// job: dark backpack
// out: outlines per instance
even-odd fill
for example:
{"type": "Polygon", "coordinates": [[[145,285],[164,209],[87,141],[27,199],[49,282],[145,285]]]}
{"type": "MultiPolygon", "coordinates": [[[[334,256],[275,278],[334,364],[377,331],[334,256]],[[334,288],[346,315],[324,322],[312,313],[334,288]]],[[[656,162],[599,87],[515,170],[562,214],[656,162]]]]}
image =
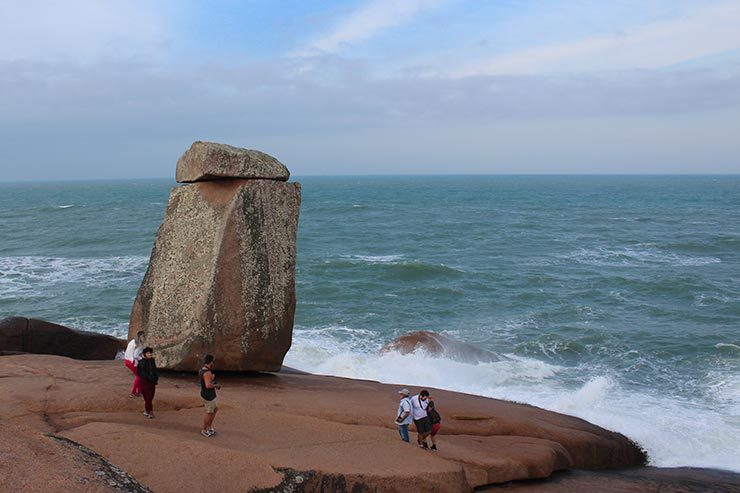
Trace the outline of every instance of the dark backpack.
{"type": "Polygon", "coordinates": [[[441,417],[433,403],[430,403],[430,405],[427,410],[427,415],[429,418],[432,424],[436,424],[441,422],[441,417]]]}

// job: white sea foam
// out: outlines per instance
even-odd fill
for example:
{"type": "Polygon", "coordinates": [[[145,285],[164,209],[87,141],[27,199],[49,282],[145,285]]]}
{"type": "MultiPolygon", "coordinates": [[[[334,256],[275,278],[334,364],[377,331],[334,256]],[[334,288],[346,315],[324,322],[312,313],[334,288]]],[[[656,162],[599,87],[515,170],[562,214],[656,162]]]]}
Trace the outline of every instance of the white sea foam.
{"type": "Polygon", "coordinates": [[[620,432],[638,442],[649,452],[652,465],[712,467],[740,471],[740,377],[723,374],[708,379],[716,387],[709,390],[723,397],[704,403],[680,399],[654,389],[637,390],[624,388],[613,375],[604,374],[602,370],[579,368],[575,370],[580,376],[592,374],[579,386],[572,385],[573,369],[553,365],[534,359],[510,355],[503,361],[489,363],[467,364],[445,359],[434,358],[422,353],[403,355],[392,352],[379,354],[380,343],[371,339],[373,333],[341,327],[342,337],[338,339],[333,333],[336,328],[328,327],[320,330],[295,330],[293,345],[286,358],[286,365],[314,373],[417,386],[428,386],[527,403],[548,409],[577,416],[609,429],[620,432]]]}
{"type": "Polygon", "coordinates": [[[0,296],[9,296],[36,292],[57,284],[80,283],[92,287],[106,287],[139,278],[144,274],[149,257],[141,256],[124,256],[97,258],[68,258],[33,256],[17,256],[15,257],[0,257],[0,296]]]}
{"type": "Polygon", "coordinates": [[[735,344],[729,343],[718,343],[714,346],[717,348],[729,348],[734,349],[740,351],[740,346],[735,344]]]}
{"type": "Polygon", "coordinates": [[[730,303],[739,301],[738,297],[732,297],[716,293],[700,293],[694,295],[694,305],[702,307],[707,306],[718,303],[730,303]]]}
{"type": "Polygon", "coordinates": [[[362,262],[374,264],[391,264],[400,262],[404,259],[404,255],[378,255],[374,256],[370,255],[352,255],[343,257],[352,261],[362,262]]]}
{"type": "Polygon", "coordinates": [[[569,260],[584,264],[604,266],[639,266],[647,263],[686,266],[700,266],[721,263],[721,259],[716,257],[700,256],[689,256],[663,251],[649,245],[639,245],[635,247],[616,248],[618,249],[601,247],[597,248],[581,248],[570,254],[561,256],[561,259],[569,260]]]}
{"type": "Polygon", "coordinates": [[[66,209],[71,208],[75,206],[74,204],[70,204],[66,205],[60,205],[56,207],[59,209],[66,209]]]}
{"type": "Polygon", "coordinates": [[[126,338],[128,333],[128,321],[123,321],[113,322],[90,317],[70,317],[54,321],[64,326],[80,330],[111,335],[120,338],[126,338]]]}

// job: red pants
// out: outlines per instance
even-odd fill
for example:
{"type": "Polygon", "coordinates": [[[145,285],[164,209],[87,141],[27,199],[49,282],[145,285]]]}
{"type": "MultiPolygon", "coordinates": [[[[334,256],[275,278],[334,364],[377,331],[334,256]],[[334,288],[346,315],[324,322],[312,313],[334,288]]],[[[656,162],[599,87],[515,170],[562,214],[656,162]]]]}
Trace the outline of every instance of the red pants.
{"type": "Polygon", "coordinates": [[[145,411],[150,414],[153,410],[152,402],[155,394],[156,386],[147,380],[141,379],[140,382],[141,393],[142,393],[145,403],[145,411]]]}
{"type": "Polygon", "coordinates": [[[138,376],[136,367],[133,362],[128,360],[124,360],[125,365],[134,375],[134,380],[133,385],[131,390],[131,394],[137,394],[141,392],[140,383],[140,377],[138,376]]]}
{"type": "Polygon", "coordinates": [[[439,431],[441,427],[441,423],[436,423],[432,425],[431,437],[432,436],[436,436],[439,431]]]}

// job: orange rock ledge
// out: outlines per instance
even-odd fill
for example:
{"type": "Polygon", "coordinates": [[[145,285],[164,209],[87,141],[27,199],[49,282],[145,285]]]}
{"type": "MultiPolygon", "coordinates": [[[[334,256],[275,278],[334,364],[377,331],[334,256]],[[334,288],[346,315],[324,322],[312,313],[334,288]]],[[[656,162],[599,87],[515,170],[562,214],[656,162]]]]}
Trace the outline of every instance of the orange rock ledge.
{"type": "MultiPolygon", "coordinates": [[[[120,361],[80,361],[56,356],[31,354],[0,357],[0,393],[4,396],[0,412],[0,471],[14,471],[0,476],[0,486],[10,487],[25,479],[28,491],[78,491],[83,474],[72,467],[91,468],[64,450],[70,445],[40,434],[45,433],[69,439],[102,456],[140,483],[141,487],[157,492],[202,491],[435,491],[468,492],[481,486],[546,477],[559,470],[619,468],[644,465],[645,453],[628,438],[577,418],[519,404],[430,388],[444,419],[437,453],[401,442],[393,422],[397,401],[397,385],[289,372],[277,374],[216,374],[224,387],[219,393],[218,436],[204,439],[199,433],[203,413],[196,375],[163,372],[154,402],[155,420],[143,418],[143,401],[129,397],[132,376],[120,361]],[[71,483],[65,488],[59,487],[66,480],[71,483]]],[[[116,486],[109,486],[110,491],[123,491],[116,486]]]]}

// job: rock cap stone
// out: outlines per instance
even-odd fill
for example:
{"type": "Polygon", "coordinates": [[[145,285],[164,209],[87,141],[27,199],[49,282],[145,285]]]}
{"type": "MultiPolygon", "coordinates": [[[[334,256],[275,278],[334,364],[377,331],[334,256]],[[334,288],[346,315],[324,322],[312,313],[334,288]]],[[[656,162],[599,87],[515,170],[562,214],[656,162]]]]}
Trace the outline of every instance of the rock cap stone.
{"type": "Polygon", "coordinates": [[[178,160],[176,172],[176,182],[186,183],[234,178],[259,179],[266,179],[280,181],[287,181],[290,176],[289,170],[277,159],[261,151],[246,149],[218,143],[196,141],[178,160]]]}

